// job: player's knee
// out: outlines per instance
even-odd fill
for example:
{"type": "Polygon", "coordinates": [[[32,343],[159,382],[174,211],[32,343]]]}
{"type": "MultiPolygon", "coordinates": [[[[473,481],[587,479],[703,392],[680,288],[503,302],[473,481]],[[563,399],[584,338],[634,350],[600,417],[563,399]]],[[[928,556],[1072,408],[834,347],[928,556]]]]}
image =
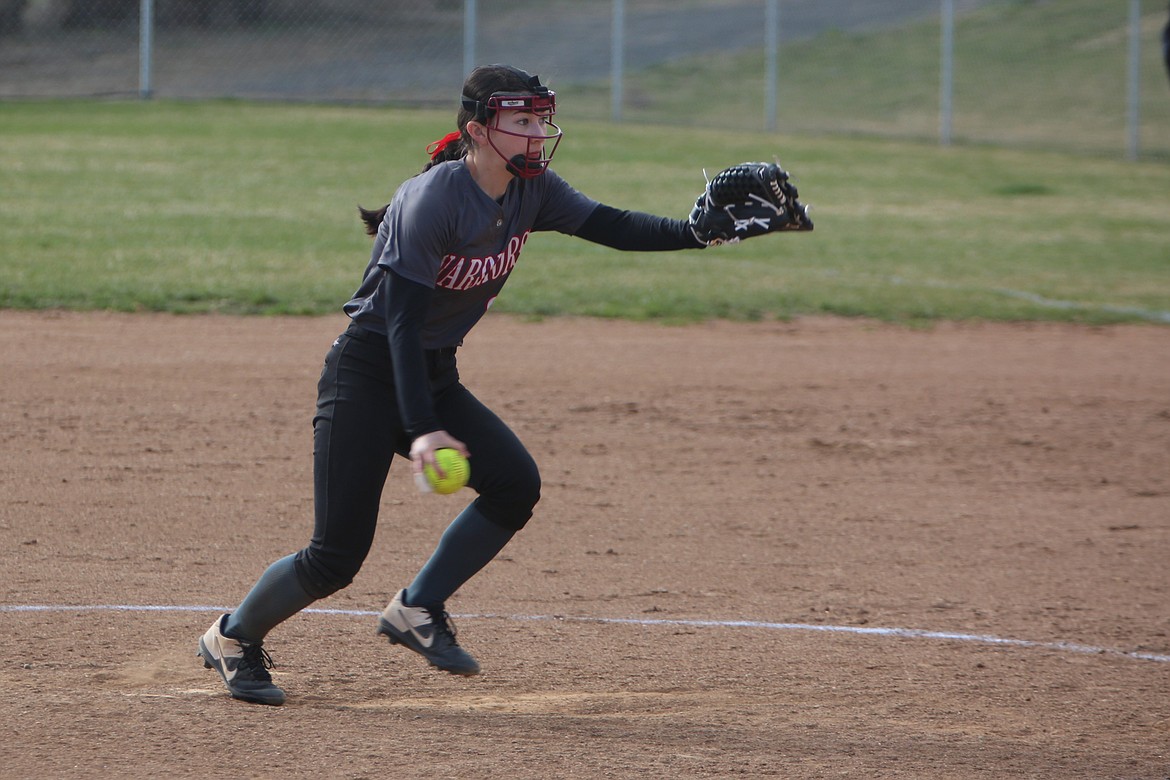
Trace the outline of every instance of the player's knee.
{"type": "Polygon", "coordinates": [[[514,501],[518,507],[523,507],[530,518],[533,509],[540,500],[542,483],[541,477],[535,462],[530,462],[527,468],[517,475],[514,491],[514,501]]]}
{"type": "Polygon", "coordinates": [[[517,531],[523,528],[532,516],[534,508],[540,499],[542,483],[538,468],[530,458],[508,472],[507,479],[482,491],[476,503],[482,514],[491,521],[509,530],[517,531]]]}
{"type": "Polygon", "coordinates": [[[295,568],[301,585],[308,594],[316,599],[322,599],[339,591],[351,584],[362,564],[362,560],[335,555],[327,555],[321,550],[311,546],[298,552],[295,561],[295,568]]]}

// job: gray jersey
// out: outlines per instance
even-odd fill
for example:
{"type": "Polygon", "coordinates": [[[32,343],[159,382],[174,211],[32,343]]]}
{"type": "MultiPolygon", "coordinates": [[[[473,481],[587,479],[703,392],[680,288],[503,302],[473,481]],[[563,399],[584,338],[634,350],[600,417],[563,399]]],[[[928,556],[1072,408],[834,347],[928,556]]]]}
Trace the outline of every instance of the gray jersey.
{"type": "Polygon", "coordinates": [[[550,169],[535,179],[513,179],[500,204],[493,200],[474,182],[464,160],[444,162],[406,181],[397,191],[380,226],[362,285],[343,309],[352,319],[371,329],[385,333],[381,280],[386,268],[407,279],[433,288],[434,292],[422,331],[423,348],[429,349],[456,346],[485,313],[511,273],[530,234],[535,230],[574,234],[599,203],[577,191],[550,169]]]}

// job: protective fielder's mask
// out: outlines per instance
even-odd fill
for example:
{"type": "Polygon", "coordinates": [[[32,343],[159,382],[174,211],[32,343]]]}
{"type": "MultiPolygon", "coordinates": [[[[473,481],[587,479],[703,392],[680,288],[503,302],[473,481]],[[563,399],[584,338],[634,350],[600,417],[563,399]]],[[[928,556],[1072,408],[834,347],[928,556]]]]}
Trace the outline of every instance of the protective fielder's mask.
{"type": "Polygon", "coordinates": [[[461,99],[463,108],[473,113],[476,120],[485,125],[489,144],[506,162],[508,170],[514,175],[526,179],[539,177],[547,169],[563,134],[561,129],[550,120],[556,112],[555,92],[540,84],[538,76],[531,76],[529,83],[529,92],[518,93],[502,92],[493,93],[486,101],[478,101],[463,95],[461,99]],[[499,112],[504,110],[530,113],[543,120],[540,126],[546,129],[546,134],[539,136],[532,136],[503,129],[498,126],[499,112]],[[494,133],[527,139],[527,154],[517,154],[508,159],[491,138],[494,133]],[[552,147],[546,146],[551,141],[552,147]]]}

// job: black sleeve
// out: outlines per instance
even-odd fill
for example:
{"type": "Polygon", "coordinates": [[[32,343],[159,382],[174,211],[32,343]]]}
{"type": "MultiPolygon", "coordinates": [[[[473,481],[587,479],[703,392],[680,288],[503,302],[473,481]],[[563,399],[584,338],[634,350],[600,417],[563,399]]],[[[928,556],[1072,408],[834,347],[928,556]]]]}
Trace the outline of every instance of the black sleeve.
{"type": "Polygon", "coordinates": [[[706,246],[696,239],[687,222],[643,213],[616,209],[600,203],[576,232],[575,236],[616,249],[626,251],[663,251],[702,248],[706,246]]]}
{"type": "Polygon", "coordinates": [[[435,415],[421,333],[423,324],[433,290],[427,286],[407,279],[387,268],[382,279],[386,308],[384,313],[400,417],[407,432],[412,440],[422,435],[443,428],[435,415]]]}

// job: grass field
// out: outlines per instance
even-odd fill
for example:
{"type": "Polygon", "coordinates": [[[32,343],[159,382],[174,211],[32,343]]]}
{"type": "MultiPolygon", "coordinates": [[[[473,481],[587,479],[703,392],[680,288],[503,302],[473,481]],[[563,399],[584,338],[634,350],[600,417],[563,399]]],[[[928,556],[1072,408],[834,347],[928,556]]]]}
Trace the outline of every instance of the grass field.
{"type": "MultiPolygon", "coordinates": [[[[622,126],[572,121],[555,163],[559,172],[582,191],[613,205],[684,218],[703,183],[702,170],[778,154],[812,207],[817,229],[812,234],[772,236],[729,247],[664,255],[623,254],[560,235],[535,235],[498,305],[503,310],[537,316],[575,314],[687,321],[711,317],[751,319],[825,312],[911,322],[939,318],[1052,319],[1100,322],[1170,319],[1170,165],[983,147],[950,147],[836,137],[782,136],[727,130],[622,126]]],[[[356,204],[379,205],[425,160],[424,145],[448,131],[449,113],[370,108],[167,102],[17,102],[0,106],[0,307],[307,314],[336,311],[357,285],[370,248],[356,217],[356,204]]]]}

